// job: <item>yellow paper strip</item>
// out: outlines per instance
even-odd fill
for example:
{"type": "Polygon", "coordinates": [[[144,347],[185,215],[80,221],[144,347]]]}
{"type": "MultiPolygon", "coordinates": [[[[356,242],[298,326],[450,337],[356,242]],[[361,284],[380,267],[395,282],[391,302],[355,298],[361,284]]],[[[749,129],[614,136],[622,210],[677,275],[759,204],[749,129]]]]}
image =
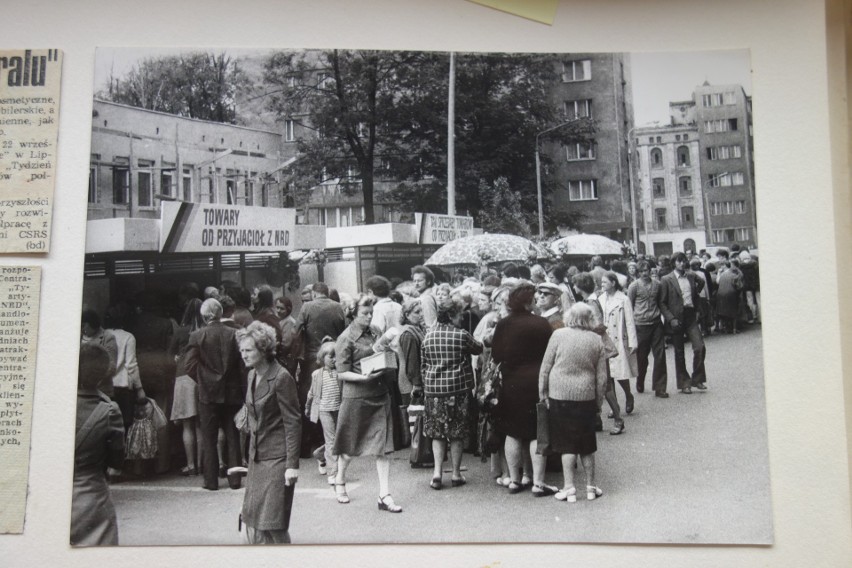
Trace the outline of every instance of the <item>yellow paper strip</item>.
{"type": "Polygon", "coordinates": [[[554,23],[557,8],[558,0],[469,0],[469,1],[535,21],[550,25],[554,23]]]}

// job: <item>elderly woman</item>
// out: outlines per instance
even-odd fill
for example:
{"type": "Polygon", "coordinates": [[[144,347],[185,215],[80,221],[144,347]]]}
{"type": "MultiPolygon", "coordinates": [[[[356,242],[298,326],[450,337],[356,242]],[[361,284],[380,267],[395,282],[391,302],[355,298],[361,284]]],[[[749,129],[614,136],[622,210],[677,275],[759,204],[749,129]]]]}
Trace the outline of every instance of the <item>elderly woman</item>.
{"type": "Polygon", "coordinates": [[[467,331],[452,325],[459,309],[454,305],[438,304],[437,324],[426,333],[422,349],[422,375],[425,393],[425,411],[424,434],[432,439],[432,446],[435,459],[433,475],[430,486],[439,491],[442,487],[442,476],[443,458],[449,441],[452,464],[451,483],[453,487],[464,485],[466,481],[461,475],[461,464],[464,442],[470,435],[470,402],[474,381],[470,357],[481,353],[484,347],[467,331]]]}
{"type": "Polygon", "coordinates": [[[94,343],[81,345],[79,361],[75,449],[70,544],[78,546],[118,545],[118,529],[115,512],[106,478],[106,467],[121,470],[124,454],[124,426],[119,406],[98,390],[98,384],[110,378],[112,363],[106,349],[94,343]]]}
{"type": "Polygon", "coordinates": [[[495,328],[492,343],[493,359],[501,364],[502,380],[502,392],[495,413],[495,427],[498,432],[506,435],[505,450],[511,480],[508,487],[510,493],[517,493],[530,484],[521,478],[522,461],[532,466],[532,491],[535,496],[553,495],[558,489],[544,484],[546,457],[535,452],[537,423],[536,406],[538,399],[538,379],[541,361],[552,333],[552,328],[546,319],[532,313],[535,287],[528,283],[521,283],[510,291],[507,305],[510,314],[498,322],[495,328]]]}
{"type": "Polygon", "coordinates": [[[246,526],[245,541],[250,544],[290,543],[289,526],[295,486],[298,478],[301,419],[296,382],[290,373],[275,360],[276,331],[269,325],[256,321],[236,334],[241,356],[249,372],[246,399],[248,425],[251,436],[245,494],[241,517],[246,526]]]}
{"type": "Polygon", "coordinates": [[[559,500],[576,501],[576,490],[574,484],[574,472],[577,456],[582,460],[586,474],[587,499],[592,500],[602,495],[602,491],[595,485],[595,465],[594,454],[596,450],[595,421],[603,400],[607,379],[605,348],[594,328],[596,324],[591,307],[581,302],[571,307],[566,316],[567,327],[554,332],[548,344],[541,367],[539,378],[539,397],[548,407],[548,424],[551,452],[562,455],[564,486],[555,496],[559,500]]]}
{"type": "Polygon", "coordinates": [[[391,401],[386,374],[393,371],[379,369],[367,374],[362,373],[361,360],[375,353],[373,348],[380,336],[370,326],[373,314],[373,298],[362,294],[356,301],[353,321],[339,336],[336,343],[336,363],[339,379],[344,381],[333,450],[332,453],[339,456],[335,490],[338,502],[344,504],[351,502],[346,491],[346,473],[352,457],[366,455],[375,457],[379,483],[378,509],[394,513],[401,513],[403,508],[396,504],[389,490],[389,478],[390,464],[387,454],[393,453],[393,434],[391,401]]]}
{"type": "Polygon", "coordinates": [[[630,380],[636,378],[638,374],[638,365],[636,351],[638,344],[632,306],[628,298],[621,290],[620,280],[617,273],[609,271],[602,276],[601,285],[601,293],[598,298],[603,314],[603,323],[606,327],[607,333],[615,345],[618,351],[618,355],[610,359],[610,369],[613,377],[624,391],[626,396],[625,411],[628,415],[633,412],[634,400],[630,387],[630,380]]]}

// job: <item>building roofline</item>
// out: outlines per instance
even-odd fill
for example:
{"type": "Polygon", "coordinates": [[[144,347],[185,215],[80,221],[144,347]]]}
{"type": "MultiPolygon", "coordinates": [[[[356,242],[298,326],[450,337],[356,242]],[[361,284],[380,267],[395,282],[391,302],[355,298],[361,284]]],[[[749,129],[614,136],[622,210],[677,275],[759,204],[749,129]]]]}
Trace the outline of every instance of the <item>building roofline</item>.
{"type": "Polygon", "coordinates": [[[156,111],[106,100],[93,97],[93,102],[120,107],[144,113],[148,113],[181,120],[206,124],[229,127],[248,131],[268,134],[272,134],[277,136],[281,136],[280,132],[266,130],[226,123],[193,118],[181,116],[161,111],[156,111]]]}

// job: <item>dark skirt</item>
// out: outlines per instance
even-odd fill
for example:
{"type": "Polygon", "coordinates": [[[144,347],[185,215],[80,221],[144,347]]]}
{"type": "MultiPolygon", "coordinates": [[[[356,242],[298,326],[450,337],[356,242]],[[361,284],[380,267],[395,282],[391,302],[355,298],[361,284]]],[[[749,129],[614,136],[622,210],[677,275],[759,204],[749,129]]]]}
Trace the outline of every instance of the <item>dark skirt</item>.
{"type": "Polygon", "coordinates": [[[598,408],[595,400],[579,401],[563,401],[550,398],[549,402],[548,421],[551,453],[587,455],[595,453],[597,448],[595,427],[598,408]]]}
{"type": "Polygon", "coordinates": [[[292,491],[288,495],[285,489],[285,482],[286,462],[284,457],[270,460],[265,460],[249,463],[244,501],[242,509],[242,519],[245,524],[259,531],[278,530],[288,530],[292,505],[292,491]]]}
{"type": "Polygon", "coordinates": [[[376,397],[364,398],[344,398],[341,403],[332,453],[336,455],[345,454],[351,456],[371,455],[378,456],[394,452],[391,401],[389,394],[385,394],[376,397]]]}
{"type": "Polygon", "coordinates": [[[470,403],[470,392],[464,392],[459,394],[442,397],[433,397],[427,396],[425,400],[424,423],[424,433],[428,438],[452,441],[466,440],[470,435],[471,430],[470,403]]]}

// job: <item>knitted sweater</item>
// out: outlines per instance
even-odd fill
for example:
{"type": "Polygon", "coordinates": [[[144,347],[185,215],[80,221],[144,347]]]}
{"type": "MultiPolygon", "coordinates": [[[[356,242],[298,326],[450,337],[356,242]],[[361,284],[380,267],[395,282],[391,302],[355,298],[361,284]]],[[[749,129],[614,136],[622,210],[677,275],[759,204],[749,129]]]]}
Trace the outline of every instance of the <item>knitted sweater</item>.
{"type": "Polygon", "coordinates": [[[575,328],[562,328],[554,331],[549,341],[541,366],[539,377],[539,394],[541,399],[551,398],[559,400],[579,401],[596,400],[599,408],[602,403],[606,387],[607,376],[605,352],[600,336],[594,332],[575,328]]]}

